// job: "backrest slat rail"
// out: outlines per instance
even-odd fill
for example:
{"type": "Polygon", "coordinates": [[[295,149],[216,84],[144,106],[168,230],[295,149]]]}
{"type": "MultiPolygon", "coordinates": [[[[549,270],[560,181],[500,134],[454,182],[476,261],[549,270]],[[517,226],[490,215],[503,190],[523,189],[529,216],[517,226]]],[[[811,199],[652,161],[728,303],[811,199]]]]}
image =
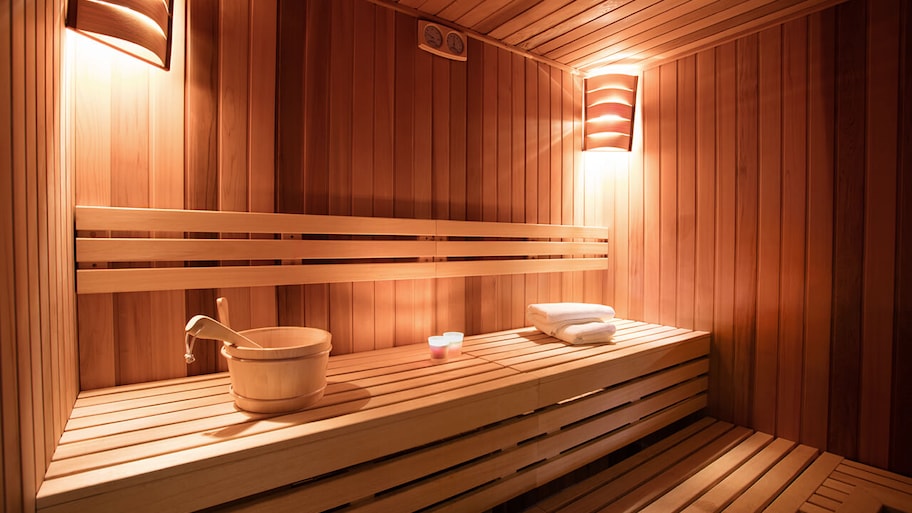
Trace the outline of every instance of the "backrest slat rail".
{"type": "Polygon", "coordinates": [[[76,228],[77,294],[96,293],[373,281],[596,270],[607,269],[608,229],[603,227],[316,215],[76,206],[76,228]],[[184,266],[189,262],[210,262],[201,266],[184,266]]]}

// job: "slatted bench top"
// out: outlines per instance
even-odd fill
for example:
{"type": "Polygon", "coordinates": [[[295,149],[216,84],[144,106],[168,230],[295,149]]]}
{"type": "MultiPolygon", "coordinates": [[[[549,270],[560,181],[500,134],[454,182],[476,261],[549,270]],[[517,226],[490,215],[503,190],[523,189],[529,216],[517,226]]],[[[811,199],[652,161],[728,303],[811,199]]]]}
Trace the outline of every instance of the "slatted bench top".
{"type": "Polygon", "coordinates": [[[662,439],[630,457],[543,499],[524,513],[654,512],[696,512],[839,513],[879,512],[884,505],[900,511],[912,511],[912,479],[868,466],[788,440],[706,417],[662,439]]]}
{"type": "Polygon", "coordinates": [[[431,364],[426,347],[422,344],[330,357],[327,375],[327,389],[324,398],[312,408],[284,415],[254,414],[237,410],[228,391],[228,375],[223,373],[81,392],[38,494],[39,511],[63,511],[90,506],[101,510],[127,506],[134,511],[159,509],[164,504],[179,503],[189,511],[226,502],[469,431],[569,398],[674,365],[674,361],[705,357],[709,350],[709,333],[618,319],[614,344],[572,346],[530,328],[466,337],[462,355],[441,364],[431,364]]]}

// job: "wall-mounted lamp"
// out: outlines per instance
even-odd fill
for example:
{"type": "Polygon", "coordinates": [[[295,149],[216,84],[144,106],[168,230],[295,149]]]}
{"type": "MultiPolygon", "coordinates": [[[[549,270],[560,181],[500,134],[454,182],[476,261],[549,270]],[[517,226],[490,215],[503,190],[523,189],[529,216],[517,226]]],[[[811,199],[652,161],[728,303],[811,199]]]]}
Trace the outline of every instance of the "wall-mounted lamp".
{"type": "Polygon", "coordinates": [[[172,36],[172,18],[173,0],[68,0],[66,22],[66,26],[116,49],[167,70],[170,64],[172,36]]]}
{"type": "Polygon", "coordinates": [[[631,147],[637,83],[638,77],[634,75],[618,74],[605,74],[585,79],[585,125],[584,151],[630,151],[631,147]]]}

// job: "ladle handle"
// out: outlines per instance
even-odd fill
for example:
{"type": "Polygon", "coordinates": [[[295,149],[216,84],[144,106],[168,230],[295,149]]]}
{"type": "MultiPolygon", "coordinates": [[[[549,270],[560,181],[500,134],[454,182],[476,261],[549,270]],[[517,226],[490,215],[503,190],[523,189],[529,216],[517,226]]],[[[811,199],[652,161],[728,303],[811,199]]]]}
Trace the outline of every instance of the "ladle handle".
{"type": "Polygon", "coordinates": [[[227,343],[242,346],[248,346],[263,347],[242,334],[237,332],[213,319],[204,315],[197,315],[189,320],[184,330],[194,337],[217,340],[221,340],[227,343]]]}
{"type": "Polygon", "coordinates": [[[217,302],[218,320],[227,327],[230,327],[229,312],[229,308],[228,299],[225,297],[220,297],[215,301],[217,302]]]}

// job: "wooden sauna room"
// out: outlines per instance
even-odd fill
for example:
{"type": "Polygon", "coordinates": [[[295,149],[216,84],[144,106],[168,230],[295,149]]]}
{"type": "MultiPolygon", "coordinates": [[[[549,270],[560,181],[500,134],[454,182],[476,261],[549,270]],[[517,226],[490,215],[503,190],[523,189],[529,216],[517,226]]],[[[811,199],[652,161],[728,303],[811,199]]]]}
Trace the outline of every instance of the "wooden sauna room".
{"type": "MultiPolygon", "coordinates": [[[[912,512],[912,3],[895,0],[0,0],[0,502],[3,512],[367,511],[546,512],[635,511],[912,512]],[[241,371],[227,350],[245,347],[190,327],[196,318],[254,337],[259,329],[311,330],[324,336],[315,391],[304,407],[262,398],[263,410],[247,406],[241,371]],[[591,326],[601,330],[598,339],[566,335],[591,326]],[[458,332],[458,343],[433,344],[444,332],[458,332]],[[126,11],[153,21],[147,26],[126,22],[126,11]]],[[[273,392],[305,372],[264,367],[250,380],[273,392]]]]}

